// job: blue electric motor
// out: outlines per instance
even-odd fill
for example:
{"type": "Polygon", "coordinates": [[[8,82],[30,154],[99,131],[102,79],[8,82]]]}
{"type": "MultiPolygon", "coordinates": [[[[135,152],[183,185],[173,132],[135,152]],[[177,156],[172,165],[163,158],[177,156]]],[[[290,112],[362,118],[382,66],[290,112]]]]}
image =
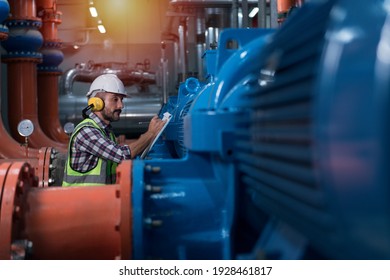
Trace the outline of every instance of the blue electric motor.
{"type": "Polygon", "coordinates": [[[358,6],[354,0],[310,1],[288,19],[278,31],[257,29],[229,29],[222,32],[215,55],[211,79],[203,82],[192,80],[180,86],[178,97],[164,109],[175,113],[175,119],[167,128],[166,140],[160,142],[160,147],[174,147],[175,153],[170,148],[151,156],[146,160],[135,160],[133,171],[133,221],[134,257],[140,259],[319,259],[390,259],[390,237],[389,196],[388,155],[389,129],[385,121],[389,119],[389,54],[390,38],[387,1],[373,0],[358,6]]]}

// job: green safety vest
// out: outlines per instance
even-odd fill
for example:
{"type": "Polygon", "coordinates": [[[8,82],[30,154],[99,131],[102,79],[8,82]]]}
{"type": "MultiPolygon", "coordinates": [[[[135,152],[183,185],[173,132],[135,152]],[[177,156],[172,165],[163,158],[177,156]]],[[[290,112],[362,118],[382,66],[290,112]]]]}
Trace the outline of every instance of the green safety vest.
{"type": "MultiPolygon", "coordinates": [[[[67,160],[65,165],[64,176],[62,186],[92,186],[108,184],[114,184],[116,180],[116,168],[118,164],[112,161],[99,158],[97,164],[94,168],[89,171],[85,172],[80,172],[73,169],[70,164],[71,153],[71,149],[75,137],[81,128],[85,126],[89,126],[97,128],[102,134],[106,138],[108,137],[101,127],[99,127],[97,123],[90,118],[86,118],[81,122],[77,125],[70,139],[69,144],[68,151],[69,149],[67,160]]],[[[116,138],[114,134],[110,132],[110,139],[116,143],[116,138]]]]}

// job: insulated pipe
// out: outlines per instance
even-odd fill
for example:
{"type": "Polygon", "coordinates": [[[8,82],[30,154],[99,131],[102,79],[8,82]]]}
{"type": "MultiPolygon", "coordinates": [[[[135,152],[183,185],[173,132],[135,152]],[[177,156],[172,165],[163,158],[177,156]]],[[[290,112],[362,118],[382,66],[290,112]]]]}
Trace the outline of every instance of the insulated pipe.
{"type": "Polygon", "coordinates": [[[66,143],[69,141],[69,137],[64,131],[59,120],[59,99],[58,101],[59,88],[58,83],[59,77],[63,72],[57,67],[63,60],[63,54],[60,49],[62,44],[57,35],[57,27],[61,22],[61,12],[57,11],[56,0],[36,0],[37,6],[37,12],[42,20],[42,26],[40,30],[43,36],[43,45],[40,51],[43,53],[43,59],[42,63],[38,65],[38,118],[42,129],[49,138],[59,142],[66,143]]]}
{"type": "Polygon", "coordinates": [[[39,125],[37,107],[37,73],[36,64],[42,61],[42,55],[36,51],[42,46],[42,36],[38,30],[41,24],[41,20],[35,17],[35,2],[32,0],[14,0],[10,2],[12,17],[5,21],[10,30],[10,36],[8,40],[4,41],[3,46],[6,50],[7,54],[3,56],[3,61],[7,63],[8,75],[8,115],[11,134],[19,142],[24,141],[17,132],[17,125],[23,119],[29,119],[33,122],[35,130],[29,139],[32,147],[37,148],[45,146],[54,147],[61,151],[66,151],[66,145],[52,140],[46,136],[39,125]]]}
{"type": "Polygon", "coordinates": [[[131,259],[131,247],[132,241],[131,230],[132,218],[131,207],[131,177],[132,161],[126,161],[119,165],[117,171],[117,184],[111,185],[80,187],[61,187],[39,188],[32,168],[29,164],[21,162],[7,163],[0,164],[0,227],[0,259],[74,259],[131,259]]]}

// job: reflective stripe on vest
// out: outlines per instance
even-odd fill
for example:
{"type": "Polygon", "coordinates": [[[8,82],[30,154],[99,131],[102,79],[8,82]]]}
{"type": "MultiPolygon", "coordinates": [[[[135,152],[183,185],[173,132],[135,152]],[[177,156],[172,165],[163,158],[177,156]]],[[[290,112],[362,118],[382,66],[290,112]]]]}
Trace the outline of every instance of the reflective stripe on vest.
{"type": "MultiPolygon", "coordinates": [[[[70,165],[71,152],[71,148],[73,144],[74,138],[82,127],[86,126],[90,126],[99,129],[103,136],[107,138],[106,134],[92,119],[86,118],[76,126],[75,130],[71,137],[69,142],[68,153],[68,157],[65,165],[64,176],[62,186],[85,186],[98,185],[111,184],[115,183],[116,179],[116,171],[117,163],[99,158],[97,163],[95,167],[89,171],[85,172],[80,172],[73,169],[70,165]]],[[[116,143],[116,139],[114,134],[110,132],[110,139],[116,143]]]]}

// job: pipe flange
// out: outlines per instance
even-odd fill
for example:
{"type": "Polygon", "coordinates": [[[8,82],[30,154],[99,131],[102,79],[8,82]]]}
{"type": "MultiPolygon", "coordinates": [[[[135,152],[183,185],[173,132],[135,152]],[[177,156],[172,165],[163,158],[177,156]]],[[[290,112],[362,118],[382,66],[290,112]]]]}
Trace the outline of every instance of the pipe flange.
{"type": "Polygon", "coordinates": [[[131,196],[132,188],[132,161],[124,161],[118,166],[116,174],[117,178],[117,182],[120,186],[120,198],[121,202],[120,225],[119,229],[121,238],[121,256],[118,256],[118,258],[125,259],[132,259],[132,215],[132,200],[131,196]]]}
{"type": "Polygon", "coordinates": [[[39,29],[42,25],[42,22],[40,18],[33,17],[29,18],[28,17],[26,18],[12,18],[5,21],[4,22],[5,25],[9,27],[31,27],[39,29]]]}
{"type": "Polygon", "coordinates": [[[41,187],[48,187],[54,183],[53,180],[50,176],[50,169],[51,163],[57,153],[53,148],[48,147],[44,147],[39,150],[37,174],[39,178],[39,182],[38,186],[41,187]]]}
{"type": "Polygon", "coordinates": [[[26,193],[29,188],[37,186],[37,181],[34,173],[34,169],[27,162],[15,162],[11,163],[6,163],[0,166],[1,201],[0,202],[0,259],[9,259],[26,257],[28,252],[32,245],[28,240],[24,240],[23,244],[26,244],[26,247],[20,246],[24,230],[24,210],[26,207],[26,193]]]}

